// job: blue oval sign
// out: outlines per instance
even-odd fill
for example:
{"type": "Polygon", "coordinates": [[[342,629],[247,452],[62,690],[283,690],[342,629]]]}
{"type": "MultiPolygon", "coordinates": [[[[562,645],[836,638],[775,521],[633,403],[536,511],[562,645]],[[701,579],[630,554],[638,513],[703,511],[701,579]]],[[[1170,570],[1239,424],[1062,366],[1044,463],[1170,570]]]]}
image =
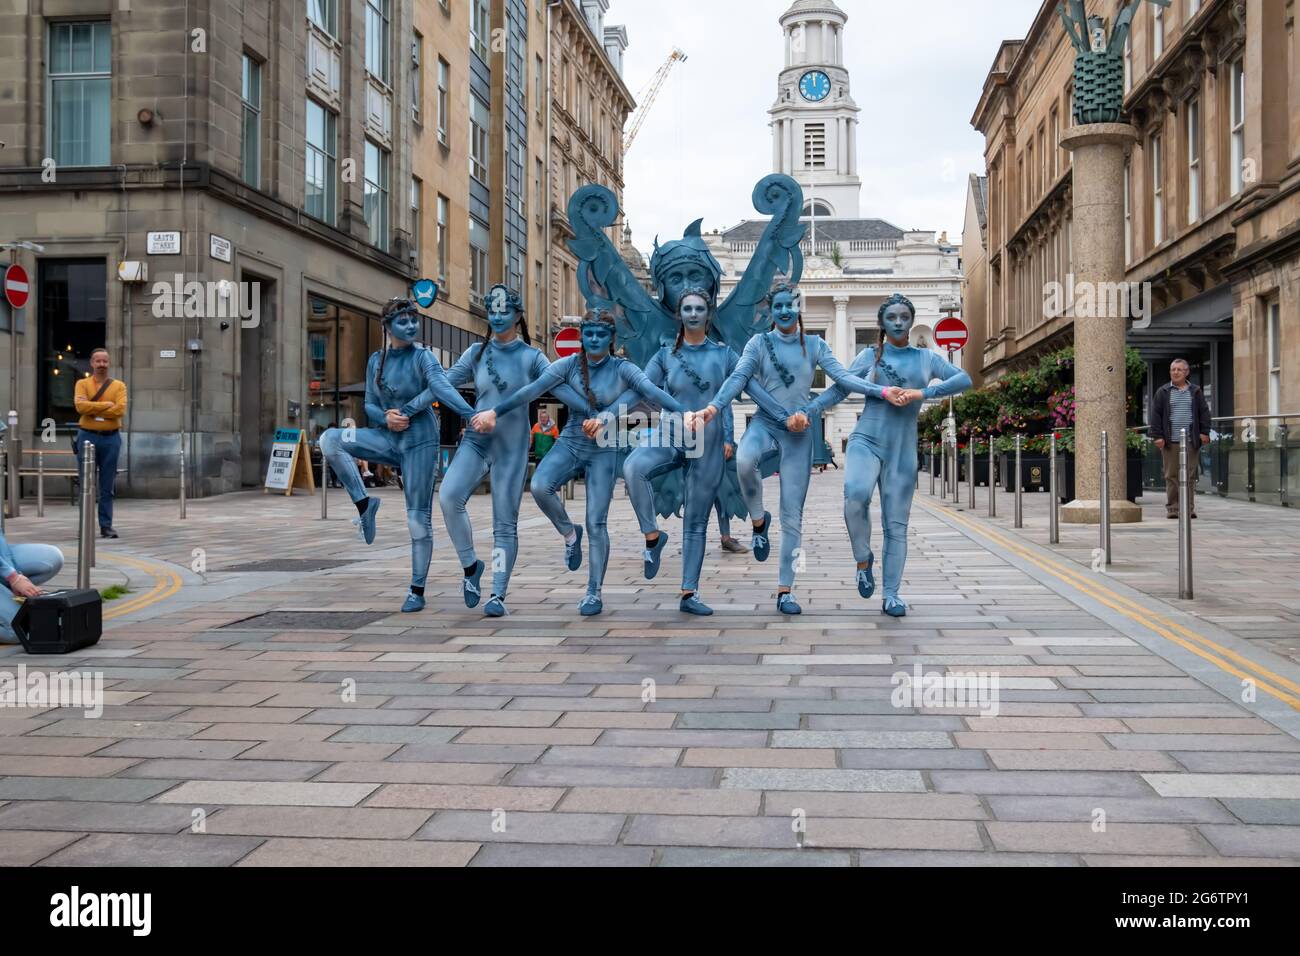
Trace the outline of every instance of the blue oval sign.
{"type": "Polygon", "coordinates": [[[413,295],[418,305],[423,308],[429,308],[436,301],[440,290],[438,285],[435,281],[428,279],[420,279],[412,287],[413,295]]]}

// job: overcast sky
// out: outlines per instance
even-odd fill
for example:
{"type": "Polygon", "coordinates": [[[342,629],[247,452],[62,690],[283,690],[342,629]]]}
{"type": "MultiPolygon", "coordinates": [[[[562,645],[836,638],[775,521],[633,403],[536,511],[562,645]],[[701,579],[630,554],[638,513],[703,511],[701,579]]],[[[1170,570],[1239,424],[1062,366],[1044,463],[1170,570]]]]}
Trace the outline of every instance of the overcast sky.
{"type": "MultiPolygon", "coordinates": [[[[772,171],[772,144],[767,112],[776,100],[778,75],[783,66],[783,39],[778,20],[793,0],[612,0],[606,24],[627,24],[630,43],[625,62],[625,79],[634,96],[639,96],[674,46],[680,46],[690,59],[676,65],[626,160],[625,206],[637,247],[648,253],[657,233],[663,241],[678,237],[691,220],[703,216],[706,231],[756,216],[750,199],[754,183],[772,171]]],[[[863,217],[880,217],[903,229],[946,230],[955,241],[962,230],[968,174],[983,171],[983,138],[969,123],[1000,42],[1025,35],[1042,0],[836,0],[848,16],[845,48],[854,99],[861,109],[858,142],[863,217]]]]}

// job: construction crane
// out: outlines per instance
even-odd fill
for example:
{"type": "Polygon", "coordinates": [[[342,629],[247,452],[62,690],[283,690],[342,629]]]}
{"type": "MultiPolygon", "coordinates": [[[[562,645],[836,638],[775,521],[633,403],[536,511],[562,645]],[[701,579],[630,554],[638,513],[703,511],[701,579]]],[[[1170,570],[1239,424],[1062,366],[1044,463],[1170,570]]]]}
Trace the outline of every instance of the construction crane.
{"type": "Polygon", "coordinates": [[[688,57],[683,50],[675,47],[649,84],[637,97],[640,106],[632,119],[631,124],[624,137],[623,146],[624,155],[630,149],[649,114],[659,93],[676,63],[685,61],[688,57]]]}

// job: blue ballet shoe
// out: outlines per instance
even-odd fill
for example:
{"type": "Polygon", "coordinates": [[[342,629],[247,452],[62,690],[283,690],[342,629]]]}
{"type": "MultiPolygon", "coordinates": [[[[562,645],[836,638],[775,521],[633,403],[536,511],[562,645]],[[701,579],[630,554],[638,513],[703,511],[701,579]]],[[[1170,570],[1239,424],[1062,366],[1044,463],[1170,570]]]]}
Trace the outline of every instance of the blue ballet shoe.
{"type": "Polygon", "coordinates": [[[504,600],[500,595],[491,595],[484,607],[484,613],[486,617],[498,618],[506,616],[508,612],[504,600]]]}
{"type": "Polygon", "coordinates": [[[481,598],[480,581],[485,569],[484,563],[480,560],[476,562],[474,573],[463,579],[462,587],[465,604],[469,609],[477,606],[481,598]]]}
{"type": "Polygon", "coordinates": [[[377,526],[376,527],[377,513],[382,503],[380,499],[370,496],[367,500],[367,506],[365,512],[353,519],[353,524],[359,528],[361,537],[367,545],[373,544],[376,536],[377,526]]]}
{"type": "Polygon", "coordinates": [[[860,596],[865,599],[869,599],[873,596],[876,586],[873,573],[874,557],[869,558],[867,568],[857,570],[857,586],[860,596]]]}
{"type": "Polygon", "coordinates": [[[423,610],[426,606],[426,602],[424,597],[411,592],[408,595],[401,609],[401,613],[415,613],[423,610]]]}
{"type": "Polygon", "coordinates": [[[653,545],[647,547],[644,552],[644,575],[647,580],[653,580],[659,573],[662,554],[668,542],[669,535],[661,531],[656,541],[653,545]]]}
{"type": "Polygon", "coordinates": [[[791,593],[786,592],[778,595],[777,600],[777,609],[779,613],[792,616],[802,614],[802,607],[796,602],[791,593]]]}
{"type": "Polygon", "coordinates": [[[713,609],[702,602],[693,594],[681,598],[679,610],[683,613],[699,616],[710,616],[714,613],[713,609]]]}
{"type": "Polygon", "coordinates": [[[906,616],[908,608],[907,604],[895,596],[885,597],[882,607],[882,613],[895,618],[901,618],[906,616]]]}
{"type": "Polygon", "coordinates": [[[756,561],[765,562],[770,554],[770,540],[768,536],[772,519],[770,512],[765,512],[761,529],[754,531],[751,543],[751,548],[756,561]]]}
{"type": "Polygon", "coordinates": [[[565,546],[565,558],[567,567],[571,571],[577,571],[581,567],[582,559],[582,549],[581,545],[583,533],[582,527],[575,526],[574,530],[576,535],[574,542],[565,546]]]}
{"type": "Polygon", "coordinates": [[[578,607],[581,615],[587,617],[599,615],[603,610],[603,601],[599,595],[589,593],[583,598],[578,607]]]}

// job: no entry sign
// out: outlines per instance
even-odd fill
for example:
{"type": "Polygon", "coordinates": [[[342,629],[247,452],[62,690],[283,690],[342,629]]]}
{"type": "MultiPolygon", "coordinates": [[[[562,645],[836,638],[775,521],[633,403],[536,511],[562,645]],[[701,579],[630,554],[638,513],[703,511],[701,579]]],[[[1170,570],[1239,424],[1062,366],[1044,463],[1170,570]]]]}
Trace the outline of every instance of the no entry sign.
{"type": "Polygon", "coordinates": [[[557,357],[562,358],[577,354],[581,349],[581,334],[579,328],[564,328],[555,337],[555,349],[557,357]]]}
{"type": "Polygon", "coordinates": [[[30,297],[28,273],[19,265],[14,264],[9,266],[5,273],[4,280],[4,289],[6,298],[13,309],[20,309],[25,307],[30,297]]]}
{"type": "Polygon", "coordinates": [[[964,348],[968,341],[968,328],[960,318],[954,317],[949,317],[940,321],[935,327],[934,336],[936,344],[943,348],[955,351],[964,348]]]}

